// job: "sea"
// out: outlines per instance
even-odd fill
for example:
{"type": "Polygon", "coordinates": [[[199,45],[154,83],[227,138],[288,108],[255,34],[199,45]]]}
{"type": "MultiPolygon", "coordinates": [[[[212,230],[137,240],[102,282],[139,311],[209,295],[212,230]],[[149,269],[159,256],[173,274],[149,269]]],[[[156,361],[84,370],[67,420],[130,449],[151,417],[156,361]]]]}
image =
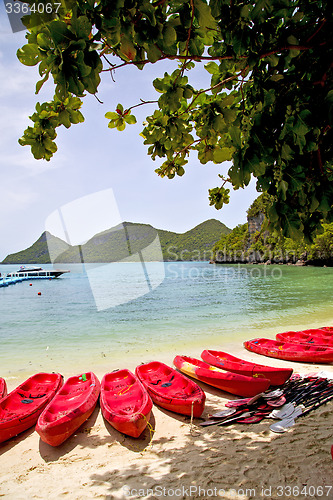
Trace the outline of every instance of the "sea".
{"type": "MultiPolygon", "coordinates": [[[[83,266],[79,264],[56,266],[70,271],[57,279],[24,281],[0,289],[0,375],[8,380],[22,379],[38,371],[55,371],[68,375],[91,370],[102,372],[118,368],[132,368],[145,361],[171,359],[178,354],[190,354],[199,357],[202,350],[207,348],[225,350],[231,346],[241,346],[244,340],[260,337],[274,338],[278,332],[333,325],[333,268],[278,265],[219,265],[206,262],[154,262],[146,263],[139,261],[83,266]]],[[[18,270],[18,265],[0,265],[1,275],[18,270]]],[[[52,269],[53,265],[44,265],[44,269],[52,269]]]]}

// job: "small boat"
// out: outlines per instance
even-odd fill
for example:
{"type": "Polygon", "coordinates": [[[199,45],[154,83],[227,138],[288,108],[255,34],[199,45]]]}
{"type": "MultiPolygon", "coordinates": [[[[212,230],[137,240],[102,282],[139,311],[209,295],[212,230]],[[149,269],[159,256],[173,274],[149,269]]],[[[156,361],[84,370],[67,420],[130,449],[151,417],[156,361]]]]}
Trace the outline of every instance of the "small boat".
{"type": "Polygon", "coordinates": [[[0,377],[0,400],[6,396],[7,394],[7,388],[5,379],[4,379],[0,377]]]}
{"type": "Polygon", "coordinates": [[[315,329],[317,330],[294,331],[290,331],[282,333],[276,335],[276,340],[284,342],[301,343],[314,345],[318,346],[322,346],[333,347],[333,334],[327,332],[323,330],[315,329]]]}
{"type": "Polygon", "coordinates": [[[251,397],[267,390],[270,385],[270,381],[268,379],[251,377],[224,371],[214,366],[212,366],[200,360],[186,356],[176,356],[173,363],[181,372],[207,384],[232,394],[247,397],[251,397]]]}
{"type": "Polygon", "coordinates": [[[122,433],[135,438],[140,436],[148,424],[153,404],[151,398],[143,385],[136,376],[126,369],[122,369],[111,372],[105,375],[102,380],[100,402],[102,413],[106,421],[110,423],[115,429],[122,433]]]}
{"type": "Polygon", "coordinates": [[[38,373],[29,378],[0,401],[0,443],[5,441],[15,436],[33,426],[36,422],[40,414],[63,384],[63,379],[61,375],[57,373],[38,373]]]}
{"type": "Polygon", "coordinates": [[[205,394],[202,390],[196,383],[165,364],[157,361],[153,361],[136,367],[136,374],[147,390],[154,403],[164,408],[173,412],[195,417],[200,417],[204,409],[205,403],[205,394]]]}
{"type": "Polygon", "coordinates": [[[297,361],[307,363],[333,363],[333,348],[321,346],[316,346],[305,344],[290,343],[282,342],[270,339],[260,338],[244,342],[244,347],[250,351],[267,356],[290,361],[297,361]]]}
{"type": "Polygon", "coordinates": [[[44,442],[52,446],[58,446],[71,436],[90,416],[93,412],[97,403],[100,391],[100,382],[94,373],[89,372],[76,376],[70,377],[41,414],[37,420],[36,430],[44,442]]]}
{"type": "Polygon", "coordinates": [[[289,379],[293,372],[292,368],[278,368],[254,363],[240,359],[225,352],[210,350],[204,350],[201,354],[202,359],[207,363],[216,367],[235,373],[252,377],[262,377],[270,380],[270,384],[276,386],[282,385],[289,379]]]}
{"type": "Polygon", "coordinates": [[[20,281],[24,280],[37,279],[49,279],[56,278],[65,273],[71,272],[68,270],[46,270],[40,267],[33,266],[29,267],[22,266],[15,272],[11,273],[7,273],[6,278],[14,281],[16,280],[20,281]]]}

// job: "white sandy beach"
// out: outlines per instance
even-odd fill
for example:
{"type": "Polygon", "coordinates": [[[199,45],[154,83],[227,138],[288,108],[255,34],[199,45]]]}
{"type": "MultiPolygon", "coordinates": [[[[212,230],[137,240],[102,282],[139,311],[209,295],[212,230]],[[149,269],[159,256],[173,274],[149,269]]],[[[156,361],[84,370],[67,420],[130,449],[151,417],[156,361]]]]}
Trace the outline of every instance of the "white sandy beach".
{"type": "MultiPolygon", "coordinates": [[[[80,499],[101,498],[106,499],[167,498],[172,499],[203,498],[247,499],[312,498],[333,498],[333,463],[330,450],[333,443],[332,426],[333,401],[314,411],[309,415],[299,419],[289,431],[283,434],[274,434],[269,428],[271,420],[265,419],[259,424],[237,424],[224,427],[198,428],[198,418],[191,427],[190,419],[163,410],[154,405],[151,421],[153,432],[147,428],[140,439],[127,438],[105,423],[98,406],[88,421],[66,442],[56,449],[42,442],[33,428],[7,442],[0,445],[0,496],[9,499],[80,499]]],[[[333,373],[333,365],[305,365],[264,358],[234,345],[233,353],[246,359],[275,366],[292,366],[297,373],[308,373],[323,370],[333,373]]],[[[207,396],[204,418],[213,411],[224,407],[224,403],[233,397],[202,384],[207,396]]],[[[17,381],[8,381],[8,390],[13,389],[17,385],[17,381]]],[[[160,360],[172,364],[173,355],[164,359],[160,360]]],[[[101,379],[104,373],[95,368],[95,372],[101,379]]]]}

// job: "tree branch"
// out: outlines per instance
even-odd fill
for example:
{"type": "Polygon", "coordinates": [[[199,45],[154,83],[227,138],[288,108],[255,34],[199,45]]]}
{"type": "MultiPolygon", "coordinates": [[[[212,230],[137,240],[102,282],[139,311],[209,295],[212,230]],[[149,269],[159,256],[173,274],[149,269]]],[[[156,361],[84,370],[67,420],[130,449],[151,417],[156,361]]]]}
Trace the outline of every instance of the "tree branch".
{"type": "Polygon", "coordinates": [[[245,68],[237,74],[231,76],[211,87],[207,89],[204,89],[198,92],[189,105],[179,116],[180,116],[186,113],[191,107],[195,101],[201,94],[206,93],[215,89],[221,86],[222,86],[229,81],[231,81],[235,79],[239,79],[237,78],[242,75],[242,74],[248,67],[247,65],[246,68],[245,68]]]}
{"type": "MultiPolygon", "coordinates": [[[[192,13],[191,18],[191,22],[190,27],[188,31],[188,35],[186,43],[185,59],[184,60],[180,74],[182,76],[183,76],[187,61],[189,48],[189,44],[191,36],[194,19],[194,5],[193,0],[190,0],[191,7],[192,13]]],[[[177,77],[176,82],[178,78],[179,77],[177,77]]]]}
{"type": "Polygon", "coordinates": [[[323,27],[325,24],[327,20],[325,19],[323,19],[321,24],[315,32],[308,38],[306,42],[310,42],[310,40],[312,40],[323,27]]]}
{"type": "MultiPolygon", "coordinates": [[[[188,60],[200,62],[203,61],[212,61],[235,60],[239,59],[246,60],[249,56],[241,56],[237,58],[236,56],[198,56],[178,55],[174,55],[166,54],[161,51],[162,55],[159,61],[166,60],[164,59],[173,60],[184,60],[187,62],[188,60]]],[[[283,47],[270,51],[259,56],[259,60],[260,59],[282,52],[286,50],[294,50],[305,51],[314,48],[314,46],[296,45],[289,45],[284,47],[283,47]]],[[[125,61],[118,65],[114,65],[108,61],[112,66],[110,69],[101,70],[103,71],[101,72],[112,71],[128,65],[139,65],[151,63],[149,59],[137,61],[125,61]]],[[[321,46],[327,44],[324,42],[319,45],[321,46]]]]}
{"type": "Polygon", "coordinates": [[[156,100],[150,101],[146,101],[142,99],[140,99],[141,103],[134,105],[128,108],[124,111],[124,115],[125,114],[131,110],[137,107],[139,107],[146,104],[158,103],[158,101],[156,100]]]}

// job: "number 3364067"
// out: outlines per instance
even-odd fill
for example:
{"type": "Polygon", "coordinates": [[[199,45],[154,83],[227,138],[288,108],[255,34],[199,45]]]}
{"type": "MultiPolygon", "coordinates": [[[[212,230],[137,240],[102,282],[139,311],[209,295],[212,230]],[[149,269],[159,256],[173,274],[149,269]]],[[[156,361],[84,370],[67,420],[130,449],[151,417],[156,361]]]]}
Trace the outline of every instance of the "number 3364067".
{"type": "Polygon", "coordinates": [[[28,4],[19,1],[14,3],[6,3],[5,6],[7,14],[26,14],[37,13],[41,14],[45,13],[49,14],[53,13],[57,13],[62,3],[41,3],[43,2],[38,3],[36,2],[29,6],[28,4]]]}

